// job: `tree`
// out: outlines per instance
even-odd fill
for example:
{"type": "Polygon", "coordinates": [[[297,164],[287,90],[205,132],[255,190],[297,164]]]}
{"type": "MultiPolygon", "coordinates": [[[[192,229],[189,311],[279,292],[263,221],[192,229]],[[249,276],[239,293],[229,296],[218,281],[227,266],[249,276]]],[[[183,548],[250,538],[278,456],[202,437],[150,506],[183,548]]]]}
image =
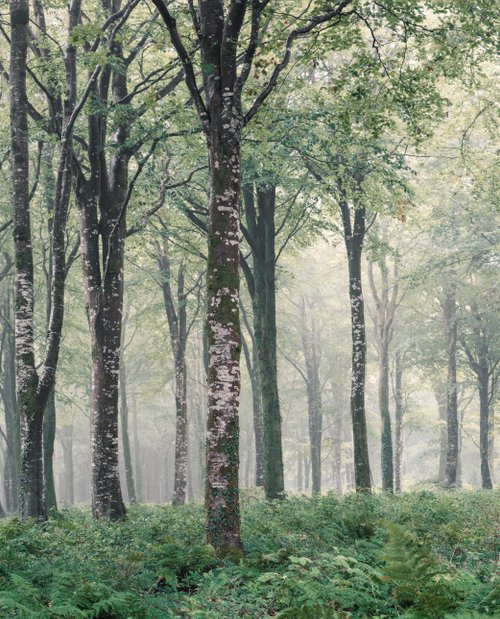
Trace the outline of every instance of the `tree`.
{"type": "MultiPolygon", "coordinates": [[[[394,258],[392,280],[389,284],[389,270],[384,248],[381,248],[375,258],[380,274],[380,286],[378,291],[374,276],[374,261],[372,256],[370,260],[368,270],[370,287],[375,304],[375,311],[372,315],[379,367],[378,390],[379,407],[382,427],[381,438],[381,455],[382,487],[384,491],[394,492],[394,467],[392,429],[390,410],[389,369],[390,363],[390,347],[393,337],[395,313],[400,300],[398,296],[398,256],[394,258]]],[[[400,381],[402,370],[398,369],[400,381]]]]}
{"type": "Polygon", "coordinates": [[[479,440],[481,483],[484,490],[493,488],[492,469],[490,462],[491,451],[490,446],[492,426],[491,417],[491,408],[496,396],[500,374],[497,346],[495,315],[487,308],[480,308],[477,300],[471,302],[467,308],[470,313],[469,319],[462,328],[459,340],[460,345],[465,353],[467,361],[476,378],[479,396],[480,436],[479,440]]]}
{"type": "MultiPolygon", "coordinates": [[[[241,170],[241,133],[274,89],[283,70],[288,66],[294,41],[317,27],[342,15],[351,0],[344,0],[322,14],[311,17],[304,26],[294,29],[288,34],[282,59],[272,70],[270,79],[244,114],[242,104],[242,92],[249,75],[259,42],[264,10],[268,2],[255,0],[251,6],[250,31],[239,74],[239,41],[245,21],[246,2],[233,0],[226,5],[222,0],[200,3],[198,11],[189,1],[192,33],[200,45],[203,89],[198,88],[193,63],[180,35],[172,10],[161,0],[154,0],[167,28],[172,43],[183,65],[186,83],[198,114],[208,145],[211,193],[209,215],[207,279],[207,324],[209,359],[208,382],[209,386],[206,505],[207,513],[207,539],[222,553],[241,548],[238,487],[238,444],[239,362],[241,343],[239,317],[239,241],[241,170]]],[[[276,487],[278,493],[284,489],[276,487]]]]}

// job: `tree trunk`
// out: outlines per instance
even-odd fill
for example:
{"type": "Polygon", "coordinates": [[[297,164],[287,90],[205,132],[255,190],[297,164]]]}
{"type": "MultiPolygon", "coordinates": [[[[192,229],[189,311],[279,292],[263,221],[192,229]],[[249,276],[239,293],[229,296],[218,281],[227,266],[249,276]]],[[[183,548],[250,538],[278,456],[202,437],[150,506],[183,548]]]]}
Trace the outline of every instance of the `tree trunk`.
{"type": "Polygon", "coordinates": [[[490,429],[489,410],[489,384],[488,367],[486,366],[481,373],[478,382],[480,405],[480,451],[481,473],[482,489],[492,489],[493,487],[489,458],[489,433],[490,429]]]}
{"type": "Polygon", "coordinates": [[[332,461],[333,475],[333,490],[338,494],[342,494],[342,454],[343,432],[343,421],[342,414],[339,412],[335,428],[336,430],[333,437],[333,457],[332,461]]]}
{"type": "Polygon", "coordinates": [[[44,482],[45,504],[47,514],[50,510],[57,509],[57,505],[54,476],[53,463],[56,428],[56,413],[54,389],[52,389],[46,406],[43,422],[43,466],[44,482]]]}
{"type": "Polygon", "coordinates": [[[457,471],[459,452],[459,430],[458,415],[457,392],[457,363],[456,359],[457,339],[456,299],[454,283],[448,289],[443,304],[443,309],[447,341],[448,370],[447,379],[447,451],[445,481],[445,487],[452,489],[456,487],[457,479],[457,471]]]}
{"type": "Polygon", "coordinates": [[[22,458],[20,486],[20,509],[22,518],[44,516],[43,487],[42,432],[43,410],[37,403],[38,375],[35,368],[33,320],[34,285],[33,278],[33,261],[29,201],[29,152],[26,75],[29,22],[29,0],[10,0],[11,37],[10,81],[11,101],[11,136],[15,265],[15,331],[17,396],[22,426],[22,458]]]}
{"type": "MultiPolygon", "coordinates": [[[[92,357],[91,412],[92,511],[95,518],[119,519],[125,517],[125,508],[121,493],[118,465],[118,391],[123,283],[123,253],[125,222],[123,216],[119,224],[120,202],[114,201],[114,218],[110,213],[104,222],[98,223],[96,201],[98,193],[91,183],[80,183],[77,190],[80,221],[81,252],[83,265],[85,297],[90,334],[92,357]],[[102,283],[99,261],[99,231],[102,235],[105,270],[102,283]]],[[[109,201],[106,208],[111,208],[111,196],[105,196],[109,201]]]]}
{"type": "Polygon", "coordinates": [[[391,421],[389,407],[389,353],[388,346],[382,343],[379,353],[379,380],[378,393],[382,427],[381,443],[382,490],[390,492],[394,492],[393,450],[391,421]]]}
{"type": "Polygon", "coordinates": [[[7,447],[6,459],[4,465],[4,486],[6,501],[6,508],[8,512],[15,513],[18,509],[19,486],[21,455],[21,443],[19,410],[17,405],[15,367],[15,347],[14,334],[10,324],[11,316],[11,297],[8,293],[4,308],[4,324],[6,329],[4,343],[3,356],[4,384],[2,390],[2,397],[4,406],[7,447]]]}
{"type": "Polygon", "coordinates": [[[302,493],[303,489],[303,460],[302,449],[303,448],[299,447],[297,455],[297,491],[302,493]]]}
{"type": "Polygon", "coordinates": [[[444,487],[446,475],[446,468],[447,446],[448,441],[447,432],[447,410],[446,406],[447,396],[446,385],[444,384],[434,389],[434,393],[438,408],[440,422],[439,459],[438,480],[444,487]]]}
{"type": "Polygon", "coordinates": [[[253,334],[243,306],[241,304],[241,313],[252,343],[251,352],[246,341],[242,335],[242,344],[252,390],[253,427],[255,442],[255,486],[260,487],[265,486],[265,467],[264,444],[264,423],[262,405],[262,392],[260,383],[259,364],[257,348],[254,334],[253,334]]]}
{"type": "Polygon", "coordinates": [[[69,505],[74,505],[75,500],[74,483],[74,470],[73,447],[73,425],[66,425],[61,428],[61,443],[63,451],[64,478],[64,500],[69,505]]]}
{"type": "MultiPolygon", "coordinates": [[[[213,118],[209,140],[211,186],[210,217],[208,240],[207,284],[207,339],[209,360],[208,375],[207,455],[206,493],[205,498],[207,540],[223,555],[241,549],[239,493],[239,422],[238,413],[240,390],[240,369],[239,364],[241,344],[239,314],[239,239],[240,153],[240,139],[239,130],[229,131],[222,128],[224,122],[222,115],[217,119],[213,118]]],[[[214,106],[214,113],[221,112],[214,106]]]]}
{"type": "Polygon", "coordinates": [[[136,396],[134,391],[131,396],[132,406],[132,417],[133,439],[134,451],[135,473],[134,477],[135,481],[136,497],[139,503],[143,501],[142,484],[141,461],[140,459],[141,451],[138,428],[138,416],[136,396]]]}
{"type": "Polygon", "coordinates": [[[313,316],[310,326],[306,312],[306,299],[302,297],[299,304],[302,326],[302,344],[305,361],[306,371],[305,376],[306,380],[308,407],[308,418],[311,468],[312,476],[312,495],[319,494],[321,490],[321,454],[322,432],[322,412],[321,389],[319,373],[319,362],[314,321],[313,316]]]}
{"type": "Polygon", "coordinates": [[[161,278],[161,285],[169,328],[172,351],[174,359],[175,379],[176,433],[174,471],[174,489],[172,501],[174,505],[180,505],[186,503],[186,498],[188,475],[188,435],[186,354],[187,336],[187,320],[186,299],[184,287],[184,267],[181,263],[177,276],[177,297],[175,301],[171,286],[171,267],[167,239],[165,238],[161,247],[158,262],[161,278]]]}
{"type": "Polygon", "coordinates": [[[361,264],[362,246],[364,235],[364,217],[363,209],[356,209],[355,219],[363,219],[363,223],[355,224],[353,235],[349,228],[345,237],[347,250],[349,273],[349,293],[351,304],[352,362],[351,395],[351,413],[353,429],[354,463],[356,491],[371,492],[371,474],[369,460],[365,405],[366,346],[366,336],[361,273],[361,264]]]}
{"type": "Polygon", "coordinates": [[[254,333],[259,362],[259,373],[262,397],[262,404],[264,420],[264,444],[265,482],[266,498],[271,499],[281,498],[284,492],[284,482],[281,427],[281,418],[278,387],[276,335],[276,290],[275,221],[276,187],[272,186],[266,189],[256,188],[257,205],[253,189],[245,188],[243,193],[248,233],[252,251],[253,271],[250,276],[248,269],[244,271],[246,275],[253,306],[254,333]]]}
{"type": "Polygon", "coordinates": [[[122,356],[120,366],[120,416],[124,462],[127,491],[129,503],[134,504],[137,502],[133,472],[132,457],[130,444],[129,423],[129,412],[127,396],[127,377],[124,352],[122,348],[122,356]]]}
{"type": "Polygon", "coordinates": [[[403,366],[400,352],[396,353],[395,368],[395,386],[394,390],[395,404],[395,461],[394,465],[395,471],[395,491],[399,493],[403,492],[403,463],[404,451],[403,428],[404,403],[403,400],[403,366]]]}

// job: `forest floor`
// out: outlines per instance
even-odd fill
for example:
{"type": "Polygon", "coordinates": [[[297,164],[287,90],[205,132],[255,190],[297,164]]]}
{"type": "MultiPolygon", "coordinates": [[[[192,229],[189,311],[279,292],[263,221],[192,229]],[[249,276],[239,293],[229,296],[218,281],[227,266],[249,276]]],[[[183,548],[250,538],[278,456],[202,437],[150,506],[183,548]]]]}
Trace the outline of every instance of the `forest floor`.
{"type": "Polygon", "coordinates": [[[277,503],[267,503],[243,494],[242,527],[245,555],[239,563],[219,562],[203,540],[203,507],[133,506],[125,523],[93,522],[88,509],[64,509],[42,524],[22,523],[16,519],[5,519],[0,526],[0,617],[67,618],[91,617],[105,619],[191,617],[217,619],[279,617],[299,619],[374,617],[500,617],[499,553],[500,491],[442,493],[423,491],[394,496],[324,496],[319,498],[295,497],[277,503]]]}

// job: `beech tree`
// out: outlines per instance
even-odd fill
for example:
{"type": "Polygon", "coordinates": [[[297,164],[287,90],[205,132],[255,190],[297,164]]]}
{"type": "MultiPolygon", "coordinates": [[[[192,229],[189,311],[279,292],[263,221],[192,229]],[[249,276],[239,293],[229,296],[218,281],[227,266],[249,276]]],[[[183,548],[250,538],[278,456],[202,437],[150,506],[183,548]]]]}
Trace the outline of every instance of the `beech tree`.
{"type": "Polygon", "coordinates": [[[61,115],[58,131],[60,142],[59,162],[53,199],[54,203],[51,236],[50,310],[43,362],[40,371],[36,367],[34,343],[34,294],[33,255],[30,210],[28,115],[34,113],[27,96],[27,67],[29,28],[29,3],[22,0],[13,0],[10,6],[11,24],[11,52],[9,78],[11,93],[11,132],[15,269],[15,323],[17,399],[22,423],[23,456],[21,473],[20,508],[22,518],[45,516],[43,464],[43,418],[46,405],[54,386],[59,353],[64,312],[64,285],[67,272],[65,231],[72,177],[72,145],[74,124],[85,99],[76,103],[76,50],[71,41],[71,34],[80,17],[80,0],[74,0],[68,10],[68,40],[65,53],[66,96],[63,103],[59,99],[61,115]]]}
{"type": "MultiPolygon", "coordinates": [[[[224,553],[241,547],[238,487],[238,427],[240,334],[239,309],[239,240],[241,173],[241,134],[243,127],[251,121],[275,87],[282,72],[288,66],[294,41],[323,24],[341,16],[351,1],[343,0],[325,12],[311,17],[306,24],[289,32],[281,61],[273,67],[270,79],[244,113],[242,103],[243,88],[249,76],[260,39],[264,11],[269,2],[256,0],[251,4],[250,33],[247,37],[240,69],[238,73],[240,37],[244,26],[247,3],[239,0],[201,2],[197,10],[191,0],[188,4],[193,36],[200,46],[203,88],[199,88],[193,62],[184,43],[171,7],[161,0],[154,0],[168,30],[171,42],[183,65],[186,83],[199,116],[208,145],[211,189],[208,238],[207,289],[207,324],[209,359],[208,381],[209,385],[206,506],[207,512],[207,539],[219,552],[224,553]]],[[[283,492],[281,473],[275,489],[277,495],[283,492]]]]}

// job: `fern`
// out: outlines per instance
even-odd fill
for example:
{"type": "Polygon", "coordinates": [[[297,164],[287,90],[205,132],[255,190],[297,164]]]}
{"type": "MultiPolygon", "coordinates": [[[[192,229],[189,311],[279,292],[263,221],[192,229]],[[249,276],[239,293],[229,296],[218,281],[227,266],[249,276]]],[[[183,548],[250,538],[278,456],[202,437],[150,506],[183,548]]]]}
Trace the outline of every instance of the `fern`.
{"type": "Polygon", "coordinates": [[[451,581],[451,575],[445,564],[441,562],[426,548],[418,543],[416,536],[401,525],[387,522],[384,526],[388,534],[388,539],[381,557],[385,562],[382,578],[389,584],[393,597],[402,608],[409,609],[422,617],[429,617],[443,616],[457,607],[459,600],[455,589],[451,581]]]}

